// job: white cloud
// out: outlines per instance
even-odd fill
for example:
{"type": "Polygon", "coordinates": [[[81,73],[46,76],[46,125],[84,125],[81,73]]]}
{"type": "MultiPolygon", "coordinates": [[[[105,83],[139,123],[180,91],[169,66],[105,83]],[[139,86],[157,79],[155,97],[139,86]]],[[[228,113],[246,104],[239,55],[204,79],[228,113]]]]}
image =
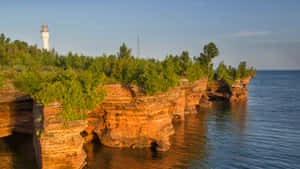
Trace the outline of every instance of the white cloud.
{"type": "Polygon", "coordinates": [[[249,37],[258,36],[262,36],[267,35],[271,33],[270,31],[258,31],[254,32],[246,31],[242,31],[232,34],[232,37],[249,37]]]}

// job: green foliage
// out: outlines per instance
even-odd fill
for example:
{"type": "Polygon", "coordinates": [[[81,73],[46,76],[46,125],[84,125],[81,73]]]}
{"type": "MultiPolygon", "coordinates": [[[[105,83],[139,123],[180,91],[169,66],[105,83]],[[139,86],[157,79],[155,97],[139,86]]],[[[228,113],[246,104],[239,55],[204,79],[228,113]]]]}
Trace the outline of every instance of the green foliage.
{"type": "Polygon", "coordinates": [[[233,82],[234,81],[233,76],[229,76],[231,75],[231,72],[226,68],[228,67],[224,64],[223,60],[219,65],[217,69],[217,80],[224,80],[227,84],[231,85],[233,82]]]}
{"type": "Polygon", "coordinates": [[[196,80],[201,79],[204,75],[204,71],[202,66],[201,68],[201,65],[199,61],[197,61],[188,68],[187,67],[187,71],[185,72],[187,77],[190,82],[192,82],[196,80]]]}
{"type": "Polygon", "coordinates": [[[181,61],[181,65],[180,66],[181,68],[180,75],[184,76],[186,71],[193,65],[192,59],[189,57],[189,55],[188,51],[183,51],[180,57],[181,61]]]}
{"type": "Polygon", "coordinates": [[[4,79],[0,74],[0,90],[2,88],[4,80],[4,79]]]}
{"type": "Polygon", "coordinates": [[[202,54],[206,56],[204,57],[207,57],[209,61],[210,62],[206,62],[209,63],[211,62],[211,58],[212,59],[219,55],[219,51],[215,44],[212,42],[208,43],[210,44],[205,45],[203,49],[203,53],[202,54]]]}
{"type": "Polygon", "coordinates": [[[162,65],[163,65],[162,68],[161,76],[163,77],[162,82],[163,82],[161,86],[161,90],[166,91],[170,88],[177,86],[179,83],[178,75],[176,73],[176,68],[171,60],[165,60],[162,65]]]}
{"type": "Polygon", "coordinates": [[[105,77],[100,77],[94,78],[92,73],[88,72],[81,73],[77,73],[71,70],[52,73],[48,73],[42,76],[39,72],[30,71],[21,73],[17,76],[16,81],[16,87],[20,90],[31,95],[38,103],[42,105],[46,105],[52,102],[57,101],[64,107],[61,114],[65,119],[67,121],[84,119],[86,116],[86,112],[95,108],[95,106],[103,100],[105,93],[104,89],[100,86],[100,82],[105,77]]]}
{"type": "Polygon", "coordinates": [[[41,129],[38,129],[36,132],[36,136],[39,136],[41,133],[41,129]]]}
{"type": "Polygon", "coordinates": [[[167,55],[164,60],[134,58],[132,55],[132,50],[123,43],[116,55],[105,55],[98,57],[92,57],[80,55],[70,52],[66,55],[60,55],[53,49],[49,52],[38,49],[36,45],[31,46],[24,42],[16,40],[12,41],[1,33],[0,38],[0,66],[5,68],[5,73],[0,75],[0,85],[3,84],[3,78],[15,81],[15,87],[24,92],[29,94],[39,103],[45,105],[58,100],[64,108],[62,114],[66,120],[73,120],[85,118],[85,112],[92,109],[101,102],[105,94],[101,86],[105,83],[116,83],[138,85],[149,95],[153,95],[160,91],[167,91],[171,88],[179,85],[179,78],[188,78],[191,82],[202,78],[205,76],[212,80],[213,78],[222,79],[229,83],[241,78],[251,75],[254,76],[256,71],[254,68],[246,69],[246,63],[241,63],[237,69],[220,64],[216,73],[214,73],[212,59],[219,55],[219,51],[214,43],[210,43],[204,46],[203,51],[200,55],[192,59],[187,51],[183,51],[180,55],[167,55]]]}
{"type": "Polygon", "coordinates": [[[221,62],[218,67],[217,69],[216,76],[216,80],[222,80],[226,82],[226,83],[230,85],[234,83],[237,80],[251,76],[254,77],[256,73],[256,69],[252,68],[254,67],[248,68],[246,62],[242,62],[238,65],[238,69],[236,69],[230,66],[227,67],[224,63],[225,62],[221,62]]]}
{"type": "Polygon", "coordinates": [[[256,69],[255,69],[252,67],[248,69],[247,66],[246,62],[244,60],[243,62],[240,62],[239,66],[238,64],[238,68],[235,75],[235,79],[240,79],[251,76],[255,76],[256,74],[256,69]]]}
{"type": "Polygon", "coordinates": [[[124,42],[120,48],[118,55],[119,58],[122,59],[127,59],[131,57],[132,57],[131,54],[131,49],[128,49],[126,45],[125,44],[124,42]]]}
{"type": "Polygon", "coordinates": [[[211,72],[211,68],[214,66],[211,63],[212,59],[218,56],[219,55],[219,51],[215,44],[211,42],[210,43],[204,46],[203,51],[204,52],[200,53],[200,57],[196,57],[195,59],[199,61],[204,68],[205,72],[209,77],[210,80],[211,75],[213,78],[213,73],[211,72]]]}
{"type": "Polygon", "coordinates": [[[139,77],[138,82],[139,80],[139,84],[144,90],[149,95],[154,95],[160,89],[161,85],[161,78],[159,76],[158,72],[154,69],[148,68],[150,69],[146,69],[139,77]]]}
{"type": "Polygon", "coordinates": [[[228,74],[227,73],[227,68],[225,64],[224,65],[224,61],[222,61],[219,65],[217,69],[217,78],[220,79],[227,78],[228,74]]]}
{"type": "Polygon", "coordinates": [[[29,94],[33,94],[39,91],[41,87],[43,80],[43,78],[40,73],[39,73],[32,71],[25,71],[21,73],[16,77],[15,86],[16,88],[24,92],[29,94]]]}

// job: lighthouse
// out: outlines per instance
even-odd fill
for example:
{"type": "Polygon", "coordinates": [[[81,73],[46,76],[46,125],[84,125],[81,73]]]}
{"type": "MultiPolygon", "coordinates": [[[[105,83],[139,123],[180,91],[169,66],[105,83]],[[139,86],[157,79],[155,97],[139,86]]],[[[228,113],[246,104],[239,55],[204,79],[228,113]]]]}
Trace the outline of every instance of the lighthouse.
{"type": "Polygon", "coordinates": [[[40,27],[43,29],[41,31],[41,35],[43,43],[43,49],[47,50],[48,52],[49,50],[49,37],[48,26],[44,24],[40,27]]]}

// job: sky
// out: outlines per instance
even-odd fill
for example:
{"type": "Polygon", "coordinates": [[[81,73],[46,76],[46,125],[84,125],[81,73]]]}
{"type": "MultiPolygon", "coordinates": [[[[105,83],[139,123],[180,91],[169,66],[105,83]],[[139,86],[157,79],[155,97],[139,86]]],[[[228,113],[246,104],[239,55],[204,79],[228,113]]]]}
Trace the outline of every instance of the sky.
{"type": "Polygon", "coordinates": [[[236,65],[242,61],[247,61],[248,65],[254,66],[258,69],[300,69],[300,0],[294,0],[165,0],[71,0],[50,0],[46,1],[20,0],[0,0],[0,32],[14,40],[22,40],[34,45],[42,46],[42,42],[40,32],[42,24],[48,24],[50,36],[50,48],[55,48],[60,54],[65,54],[69,51],[91,56],[99,56],[103,54],[115,54],[123,42],[133,50],[133,54],[136,55],[137,39],[139,35],[141,57],[162,59],[169,54],[179,54],[184,50],[188,50],[191,56],[198,56],[202,50],[204,45],[210,42],[214,42],[220,50],[220,55],[212,62],[216,64],[224,60],[226,64],[236,65]]]}

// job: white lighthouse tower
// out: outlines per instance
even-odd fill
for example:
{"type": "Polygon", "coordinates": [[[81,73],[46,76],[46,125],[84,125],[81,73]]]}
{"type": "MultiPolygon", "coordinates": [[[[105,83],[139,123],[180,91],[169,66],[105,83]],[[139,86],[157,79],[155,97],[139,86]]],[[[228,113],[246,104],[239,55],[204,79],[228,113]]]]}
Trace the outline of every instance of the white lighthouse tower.
{"type": "Polygon", "coordinates": [[[49,37],[48,26],[45,24],[44,24],[40,27],[42,27],[41,34],[42,39],[43,43],[43,49],[47,50],[48,52],[49,50],[49,37]]]}

